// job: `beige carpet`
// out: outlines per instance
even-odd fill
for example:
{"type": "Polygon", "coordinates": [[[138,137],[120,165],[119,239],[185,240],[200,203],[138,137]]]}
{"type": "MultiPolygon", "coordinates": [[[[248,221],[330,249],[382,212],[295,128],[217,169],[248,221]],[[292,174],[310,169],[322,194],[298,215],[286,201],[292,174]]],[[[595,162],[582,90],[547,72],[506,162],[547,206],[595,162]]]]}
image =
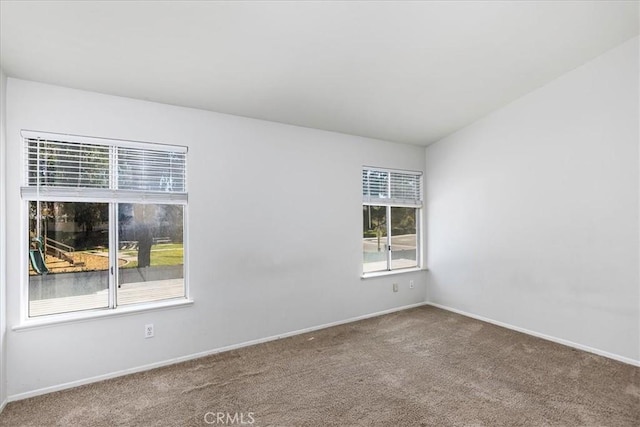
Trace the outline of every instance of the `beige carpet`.
{"type": "Polygon", "coordinates": [[[484,425],[489,426],[538,425],[640,426],[640,369],[431,307],[423,307],[208,357],[188,362],[9,404],[0,417],[1,426],[79,425],[84,426],[139,425],[146,426],[223,425],[286,426],[411,426],[484,425]]]}

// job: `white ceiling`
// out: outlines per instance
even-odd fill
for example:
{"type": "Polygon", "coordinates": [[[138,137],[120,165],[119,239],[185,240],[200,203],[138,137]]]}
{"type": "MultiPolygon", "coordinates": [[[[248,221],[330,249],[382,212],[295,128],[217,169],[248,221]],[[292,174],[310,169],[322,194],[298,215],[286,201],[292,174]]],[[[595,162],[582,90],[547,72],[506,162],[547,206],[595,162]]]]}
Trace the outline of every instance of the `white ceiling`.
{"type": "Polygon", "coordinates": [[[420,2],[234,2],[16,2],[3,0],[0,4],[0,64],[8,76],[94,91],[406,143],[427,145],[460,128],[595,57],[639,33],[638,1],[420,2]]]}

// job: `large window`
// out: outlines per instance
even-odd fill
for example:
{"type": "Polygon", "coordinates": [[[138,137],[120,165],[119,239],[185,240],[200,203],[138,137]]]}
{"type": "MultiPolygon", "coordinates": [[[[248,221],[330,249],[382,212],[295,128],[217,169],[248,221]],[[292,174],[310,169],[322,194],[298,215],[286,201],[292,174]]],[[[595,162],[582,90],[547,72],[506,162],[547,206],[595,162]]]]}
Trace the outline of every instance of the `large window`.
{"type": "Polygon", "coordinates": [[[185,224],[187,200],[186,183],[186,147],[173,146],[29,132],[23,131],[26,166],[26,182],[21,192],[26,208],[25,263],[28,299],[27,316],[33,317],[95,309],[113,309],[125,305],[149,303],[154,301],[185,298],[185,224]]]}
{"type": "Polygon", "coordinates": [[[420,240],[419,235],[420,211],[422,207],[421,173],[417,172],[401,171],[364,167],[362,173],[363,201],[363,273],[369,273],[396,270],[408,268],[417,268],[420,264],[420,240]]]}

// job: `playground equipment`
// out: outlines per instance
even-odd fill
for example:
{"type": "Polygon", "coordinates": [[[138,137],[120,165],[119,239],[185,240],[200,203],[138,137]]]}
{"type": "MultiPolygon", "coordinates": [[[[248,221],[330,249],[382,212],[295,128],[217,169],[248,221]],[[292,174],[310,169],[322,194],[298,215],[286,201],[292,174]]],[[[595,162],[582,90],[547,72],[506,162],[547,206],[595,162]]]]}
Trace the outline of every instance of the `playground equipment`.
{"type": "Polygon", "coordinates": [[[32,239],[32,243],[36,244],[35,248],[33,247],[29,249],[29,257],[33,270],[37,273],[41,275],[50,273],[48,268],[47,268],[43,252],[43,242],[41,237],[36,237],[32,239]]]}
{"type": "Polygon", "coordinates": [[[76,250],[73,247],[48,237],[47,226],[47,219],[54,217],[49,215],[53,210],[46,206],[41,207],[41,202],[36,200],[35,230],[30,230],[31,242],[29,249],[29,258],[33,271],[40,275],[47,274],[51,272],[46,263],[46,256],[49,255],[73,265],[75,264],[74,259],[71,254],[76,250]]]}

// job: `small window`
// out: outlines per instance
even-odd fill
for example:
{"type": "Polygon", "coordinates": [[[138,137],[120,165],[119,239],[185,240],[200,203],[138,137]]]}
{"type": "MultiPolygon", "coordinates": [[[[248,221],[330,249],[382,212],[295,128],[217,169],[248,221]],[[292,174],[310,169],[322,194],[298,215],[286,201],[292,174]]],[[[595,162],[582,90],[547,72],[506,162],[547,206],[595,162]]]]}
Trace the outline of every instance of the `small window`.
{"type": "Polygon", "coordinates": [[[28,281],[28,317],[34,317],[97,309],[114,309],[119,306],[186,298],[184,235],[187,203],[186,180],[186,148],[154,144],[25,132],[26,183],[21,192],[27,207],[26,266],[28,281]]]}
{"type": "Polygon", "coordinates": [[[373,168],[363,168],[362,178],[363,194],[363,273],[368,273],[397,270],[409,268],[415,268],[420,266],[420,234],[419,227],[422,205],[421,173],[417,172],[401,171],[373,168]]]}

